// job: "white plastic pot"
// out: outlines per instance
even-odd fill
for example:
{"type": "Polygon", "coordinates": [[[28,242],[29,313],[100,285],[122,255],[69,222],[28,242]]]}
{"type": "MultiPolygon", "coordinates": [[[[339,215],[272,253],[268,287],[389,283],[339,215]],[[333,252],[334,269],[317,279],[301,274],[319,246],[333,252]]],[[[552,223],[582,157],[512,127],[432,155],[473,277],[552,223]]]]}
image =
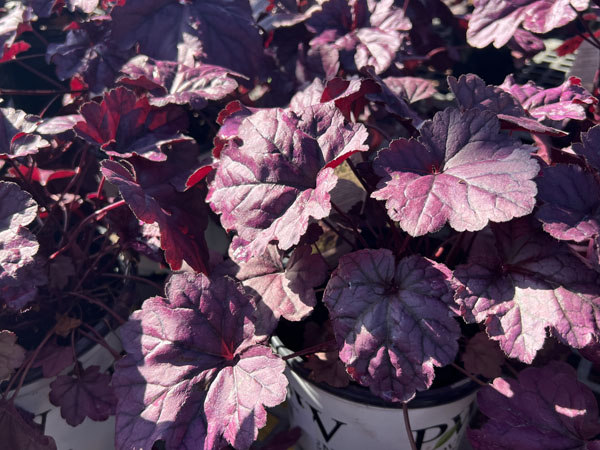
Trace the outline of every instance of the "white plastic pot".
{"type": "MultiPolygon", "coordinates": [[[[50,384],[55,378],[40,378],[24,385],[15,400],[15,404],[21,408],[35,415],[34,420],[43,425],[45,434],[54,438],[58,450],[107,450],[114,449],[115,424],[113,416],[105,421],[98,422],[87,418],[77,427],[70,426],[60,415],[60,409],[49,402],[50,384]]],[[[99,365],[103,371],[113,364],[114,358],[106,348],[96,344],[80,356],[79,360],[84,368],[93,365],[99,365]]],[[[115,333],[108,333],[104,339],[116,351],[121,351],[121,342],[115,333]]],[[[63,375],[72,370],[72,366],[63,371],[63,375]]]]}
{"type": "MultiPolygon", "coordinates": [[[[288,394],[288,406],[290,414],[290,425],[299,427],[304,431],[296,448],[303,450],[411,450],[404,422],[401,405],[391,405],[371,395],[367,389],[357,386],[341,389],[315,383],[309,380],[298,365],[299,358],[289,359],[286,373],[289,381],[288,394]]],[[[477,385],[467,378],[450,386],[418,393],[415,399],[408,404],[410,424],[418,450],[460,450],[466,428],[474,410],[477,385]]],[[[283,356],[293,353],[276,336],[271,342],[278,353],[283,356]]]]}

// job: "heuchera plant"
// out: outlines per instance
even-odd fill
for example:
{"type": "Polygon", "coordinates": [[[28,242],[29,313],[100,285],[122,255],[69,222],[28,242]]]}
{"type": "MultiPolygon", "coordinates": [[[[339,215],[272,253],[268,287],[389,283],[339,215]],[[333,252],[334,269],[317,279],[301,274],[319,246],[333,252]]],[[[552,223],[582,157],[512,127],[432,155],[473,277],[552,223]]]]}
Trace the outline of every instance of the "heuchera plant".
{"type": "MultiPolygon", "coordinates": [[[[474,2],[431,0],[23,0],[4,3],[0,20],[0,96],[0,348],[0,433],[12,449],[51,450],[57,446],[18,405],[18,391],[37,376],[51,379],[49,399],[71,426],[116,415],[116,449],[250,449],[267,419],[267,409],[286,400],[285,361],[269,347],[269,338],[294,322],[303,324],[303,341],[292,356],[301,356],[312,380],[340,387],[357,382],[385,401],[405,405],[421,391],[430,389],[443,366],[479,384],[480,425],[467,433],[474,449],[600,449],[597,401],[558,348],[600,364],[600,119],[597,75],[590,93],[575,76],[554,87],[519,81],[508,69],[504,82],[492,84],[482,77],[475,48],[507,46],[522,61],[543,49],[547,32],[565,39],[563,54],[586,42],[599,49],[600,2],[583,0],[478,0],[474,2]],[[116,360],[113,372],[78,362],[87,341],[107,347],[116,360]],[[102,322],[119,328],[124,353],[106,343],[102,322]],[[142,271],[142,260],[172,271],[167,278],[142,271]],[[138,301],[140,285],[152,286],[153,292],[138,301]]],[[[298,435],[274,438],[271,448],[286,448],[298,435]]]]}

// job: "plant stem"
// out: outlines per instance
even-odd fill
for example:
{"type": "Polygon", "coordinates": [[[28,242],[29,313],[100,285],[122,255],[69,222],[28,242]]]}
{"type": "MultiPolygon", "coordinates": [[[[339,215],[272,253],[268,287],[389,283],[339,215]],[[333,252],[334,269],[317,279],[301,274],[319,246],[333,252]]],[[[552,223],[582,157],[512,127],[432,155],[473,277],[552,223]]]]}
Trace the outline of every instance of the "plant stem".
{"type": "Polygon", "coordinates": [[[331,204],[334,209],[335,209],[337,213],[341,215],[349,224],[352,227],[355,234],[363,246],[364,248],[368,248],[369,246],[360,233],[357,226],[352,218],[351,218],[339,207],[332,201],[331,200],[331,204]]]}
{"type": "Polygon", "coordinates": [[[334,347],[335,339],[330,339],[330,340],[308,347],[304,349],[282,357],[283,360],[288,360],[297,357],[315,353],[319,351],[326,350],[330,350],[334,347]]]}
{"type": "Polygon", "coordinates": [[[109,351],[115,360],[119,360],[121,357],[121,355],[107,343],[105,339],[101,336],[99,334],[94,328],[83,322],[82,325],[89,329],[93,333],[91,334],[81,329],[78,330],[79,333],[91,340],[104,347],[108,351],[109,351]]]}
{"type": "MultiPolygon", "coordinates": [[[[21,367],[13,379],[9,384],[3,396],[6,398],[15,380],[19,377],[19,382],[15,390],[13,395],[10,399],[10,401],[14,401],[18,394],[24,382],[26,376],[37,357],[39,353],[43,347],[54,334],[59,325],[60,321],[61,320],[57,320],[56,324],[48,331],[46,335],[42,341],[36,348],[31,355],[28,361],[25,365],[21,367]]],[[[63,316],[66,317],[70,311],[71,307],[63,316]]]]}
{"type": "Polygon", "coordinates": [[[16,62],[25,69],[36,75],[51,84],[60,89],[64,89],[65,87],[55,80],[34,68],[30,66],[24,62],[18,59],[17,58],[16,62]]]}
{"type": "Polygon", "coordinates": [[[65,294],[76,296],[86,300],[91,303],[101,307],[108,313],[116,319],[119,325],[123,325],[127,321],[124,319],[107,305],[103,302],[99,300],[93,298],[76,292],[68,292],[65,294]]]}
{"type": "Polygon", "coordinates": [[[156,290],[160,292],[163,291],[163,287],[156,283],[152,281],[142,277],[131,275],[127,275],[112,273],[106,273],[102,276],[111,277],[124,279],[128,279],[141,282],[149,285],[156,289],[156,290]]]}
{"type": "Polygon", "coordinates": [[[373,190],[364,179],[360,174],[352,161],[351,161],[349,157],[346,161],[346,162],[354,174],[368,194],[367,199],[370,198],[370,193],[374,192],[373,191],[373,190]]]}
{"type": "Polygon", "coordinates": [[[67,244],[60,249],[53,253],[49,258],[51,260],[55,258],[62,253],[68,249],[75,241],[78,235],[83,228],[85,226],[89,223],[98,219],[104,214],[110,211],[126,204],[125,200],[120,200],[96,211],[81,221],[77,227],[72,233],[67,244]]]}
{"type": "Polygon", "coordinates": [[[347,243],[348,243],[354,250],[356,246],[349,239],[345,237],[341,231],[336,228],[333,224],[325,219],[321,219],[324,224],[326,225],[333,231],[342,239],[347,243]]]}
{"type": "Polygon", "coordinates": [[[48,95],[61,94],[80,93],[87,92],[84,90],[74,90],[64,89],[60,90],[54,89],[25,90],[0,88],[0,95],[27,95],[25,96],[34,95],[48,95]]]}
{"type": "Polygon", "coordinates": [[[488,386],[489,384],[484,382],[475,376],[471,374],[461,367],[455,363],[451,363],[452,367],[453,367],[460,372],[478,384],[484,387],[488,386]]]}
{"type": "Polygon", "coordinates": [[[418,450],[418,449],[414,440],[414,438],[410,424],[407,404],[405,401],[402,405],[403,412],[403,416],[406,430],[410,445],[412,450],[418,450]]]}

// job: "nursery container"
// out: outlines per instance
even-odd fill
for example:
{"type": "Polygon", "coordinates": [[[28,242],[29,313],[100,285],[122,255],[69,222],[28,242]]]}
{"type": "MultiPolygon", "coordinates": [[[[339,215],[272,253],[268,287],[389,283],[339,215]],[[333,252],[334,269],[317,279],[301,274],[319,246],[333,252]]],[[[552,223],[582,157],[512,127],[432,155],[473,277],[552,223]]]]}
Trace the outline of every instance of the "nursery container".
{"type": "MultiPolygon", "coordinates": [[[[115,426],[114,415],[105,421],[94,421],[87,418],[79,425],[75,427],[70,426],[61,416],[59,407],[53,405],[49,400],[50,384],[55,378],[39,378],[24,385],[15,400],[17,406],[35,415],[34,421],[43,424],[45,434],[54,438],[58,450],[108,450],[114,448],[115,426]]],[[[114,358],[108,350],[101,345],[96,344],[82,353],[79,360],[84,368],[93,365],[101,366],[101,370],[105,370],[113,364],[114,358]]],[[[115,332],[110,332],[103,338],[116,352],[121,350],[121,343],[115,332]]],[[[70,366],[61,373],[66,375],[73,368],[70,366]]],[[[78,347],[85,346],[85,342],[81,342],[78,347]]]]}
{"type": "MultiPolygon", "coordinates": [[[[288,404],[291,427],[298,426],[304,431],[297,445],[298,450],[361,450],[368,449],[389,450],[410,450],[401,404],[394,405],[386,403],[374,396],[365,388],[358,386],[350,386],[346,388],[336,388],[309,380],[306,371],[299,366],[300,357],[289,360],[286,372],[289,381],[288,394],[288,404]]],[[[475,408],[476,384],[467,378],[449,386],[421,392],[408,404],[410,424],[418,450],[459,450],[468,423],[475,408]]],[[[293,353],[275,336],[271,342],[278,353],[283,356],[293,353]]]]}

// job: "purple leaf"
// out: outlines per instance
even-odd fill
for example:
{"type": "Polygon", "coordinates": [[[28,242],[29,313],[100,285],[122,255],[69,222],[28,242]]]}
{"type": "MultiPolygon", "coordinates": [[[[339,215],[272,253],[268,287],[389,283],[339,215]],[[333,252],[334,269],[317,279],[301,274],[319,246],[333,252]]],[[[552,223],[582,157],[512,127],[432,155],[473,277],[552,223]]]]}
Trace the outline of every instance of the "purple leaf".
{"type": "Polygon", "coordinates": [[[252,258],[247,262],[239,262],[231,273],[247,288],[249,293],[258,294],[257,304],[258,312],[261,319],[261,334],[264,328],[269,331],[264,334],[270,334],[280,317],[293,321],[299,321],[311,313],[316,302],[316,298],[313,288],[320,285],[326,280],[328,268],[320,255],[312,254],[309,246],[297,247],[284,268],[283,256],[276,246],[270,244],[262,256],[252,258]],[[266,322],[272,323],[272,327],[264,326],[266,322]]]}
{"type": "Polygon", "coordinates": [[[487,86],[483,80],[474,74],[461,75],[457,81],[454,77],[448,77],[448,83],[450,88],[455,95],[458,103],[462,109],[473,109],[488,110],[496,113],[499,119],[514,127],[526,130],[533,133],[546,134],[558,136],[565,136],[564,132],[540,123],[528,113],[514,97],[499,87],[495,86],[487,86]]]}
{"type": "Polygon", "coordinates": [[[409,103],[413,103],[431,97],[437,92],[434,81],[416,77],[404,76],[406,77],[388,77],[382,80],[390,89],[393,92],[404,99],[409,103]]]}
{"type": "Polygon", "coordinates": [[[51,437],[43,435],[43,432],[34,426],[38,424],[31,424],[27,422],[11,402],[0,400],[0,434],[2,437],[2,445],[8,449],[29,450],[56,450],[57,448],[54,439],[51,437]]]}
{"type": "Polygon", "coordinates": [[[110,385],[111,375],[99,372],[100,366],[89,366],[85,370],[81,369],[75,371],[74,375],[60,375],[50,385],[49,399],[56,406],[60,406],[61,415],[69,425],[76,426],[82,423],[86,417],[96,421],[101,421],[105,420],[114,413],[117,399],[110,385]]]}
{"type": "Polygon", "coordinates": [[[24,191],[15,183],[0,182],[0,299],[7,307],[18,310],[34,299],[37,292],[37,286],[45,284],[47,280],[43,270],[36,257],[39,247],[36,237],[25,227],[34,220],[37,213],[37,205],[28,193],[24,191]]]}
{"type": "Polygon", "coordinates": [[[486,242],[474,250],[476,254],[468,264],[457,266],[454,276],[459,285],[456,298],[465,321],[485,323],[488,336],[497,341],[508,356],[530,363],[541,348],[546,337],[546,328],[561,341],[575,348],[581,348],[594,341],[600,330],[600,285],[597,274],[586,266],[568,248],[532,226],[527,219],[493,226],[495,242],[486,242]]]}
{"type": "Polygon", "coordinates": [[[485,423],[481,429],[468,431],[469,440],[475,449],[528,450],[594,449],[600,443],[593,438],[600,432],[597,402],[591,390],[578,381],[575,370],[564,362],[553,361],[547,366],[540,368],[531,367],[524,370],[519,374],[518,380],[499,378],[495,379],[492,385],[484,388],[478,393],[478,404],[482,413],[489,417],[489,421],[485,423]]]}
{"type": "Polygon", "coordinates": [[[135,312],[123,329],[124,345],[128,355],[117,364],[113,381],[119,401],[117,408],[117,449],[151,448],[155,441],[161,439],[165,441],[167,449],[221,449],[224,438],[237,449],[248,449],[257,436],[257,430],[266,424],[265,406],[275,406],[285,399],[287,382],[283,373],[286,364],[265,346],[257,344],[251,319],[256,309],[239,284],[227,277],[217,277],[212,281],[201,274],[184,273],[173,276],[167,285],[167,298],[154,297],[145,301],[141,310],[135,312]]]}
{"type": "Polygon", "coordinates": [[[34,17],[31,7],[24,5],[23,2],[11,2],[7,3],[6,2],[7,8],[3,7],[2,10],[3,13],[0,19],[0,56],[4,57],[8,49],[14,44],[16,39],[22,32],[28,31],[32,28],[29,23],[34,17]]]}
{"type": "Polygon", "coordinates": [[[190,189],[185,192],[178,192],[173,184],[172,175],[167,169],[167,163],[150,161],[140,157],[130,159],[134,166],[129,170],[115,161],[104,161],[101,170],[108,181],[116,185],[124,198],[138,219],[148,224],[157,223],[160,229],[161,248],[165,251],[165,258],[173,270],[179,270],[184,259],[195,271],[205,272],[208,259],[208,251],[204,236],[204,231],[207,225],[207,214],[200,187],[190,189]]]}
{"type": "Polygon", "coordinates": [[[476,231],[484,228],[489,221],[504,222],[530,213],[535,205],[536,186],[532,180],[539,170],[538,165],[530,156],[530,147],[523,145],[517,140],[499,133],[499,124],[494,114],[487,111],[469,110],[463,113],[455,109],[448,108],[423,125],[419,140],[393,140],[389,148],[380,151],[374,163],[375,172],[383,177],[372,197],[385,201],[388,213],[392,219],[399,222],[401,227],[413,237],[437,231],[447,222],[457,231],[476,231]]]}
{"type": "Polygon", "coordinates": [[[344,364],[340,359],[337,351],[331,352],[319,352],[308,356],[308,360],[304,363],[304,367],[310,371],[309,378],[318,383],[325,383],[331,386],[341,388],[348,386],[351,380],[347,372],[344,364]]]}
{"type": "Polygon", "coordinates": [[[414,127],[419,127],[423,122],[421,118],[411,109],[403,95],[390,87],[379,77],[371,67],[367,67],[362,71],[365,73],[380,87],[381,91],[380,93],[372,94],[368,96],[369,99],[374,101],[383,103],[386,110],[390,113],[396,116],[402,120],[411,120],[414,127]]]}
{"type": "Polygon", "coordinates": [[[127,50],[139,42],[140,52],[154,59],[176,61],[191,65],[195,59],[203,63],[224,67],[252,78],[260,74],[264,69],[264,60],[262,40],[258,28],[254,22],[247,0],[224,2],[220,0],[209,0],[182,3],[176,0],[128,0],[124,6],[116,7],[112,13],[113,23],[112,36],[122,50],[127,50]]]}
{"type": "Polygon", "coordinates": [[[66,80],[78,74],[87,85],[93,93],[101,93],[107,87],[113,87],[120,68],[134,52],[120,50],[110,36],[110,17],[101,15],[86,22],[78,22],[78,28],[69,31],[66,36],[65,43],[52,43],[48,45],[46,56],[47,61],[55,64],[57,76],[62,80],[66,80]]]}
{"type": "Polygon", "coordinates": [[[72,115],[59,116],[55,116],[44,120],[37,126],[36,131],[43,135],[55,135],[72,130],[77,123],[84,120],[80,114],[70,114],[72,115]]]}
{"type": "Polygon", "coordinates": [[[12,159],[28,155],[36,154],[41,148],[50,144],[40,136],[33,134],[41,120],[39,117],[27,114],[20,110],[16,110],[12,108],[0,108],[0,159],[12,159]]]}
{"type": "Polygon", "coordinates": [[[189,104],[195,109],[201,109],[206,106],[208,100],[219,100],[224,98],[235,90],[238,86],[232,75],[242,76],[221,67],[203,64],[190,67],[172,61],[158,61],[143,55],[139,55],[128,62],[120,71],[126,75],[118,81],[131,87],[140,87],[149,91],[150,95],[150,104],[157,106],[164,106],[170,103],[184,105],[189,104]]]}
{"type": "Polygon", "coordinates": [[[538,86],[531,80],[524,85],[520,85],[516,84],[513,76],[509,75],[499,87],[509,93],[518,100],[521,105],[535,118],[539,120],[547,119],[554,120],[572,119],[579,120],[584,120],[586,117],[586,110],[589,105],[595,105],[598,101],[586,89],[581,86],[581,80],[575,77],[571,77],[558,87],[548,89],[544,89],[538,86]]]}
{"type": "Polygon", "coordinates": [[[559,240],[573,240],[577,242],[582,242],[600,233],[600,185],[592,173],[584,172],[579,166],[561,165],[545,168],[541,177],[537,180],[539,193],[538,198],[544,203],[539,209],[536,216],[544,225],[544,230],[559,240]]]}
{"type": "Polygon", "coordinates": [[[235,259],[247,261],[250,257],[262,255],[270,241],[277,240],[279,249],[286,250],[296,244],[307,229],[310,217],[318,219],[328,216],[330,209],[330,192],[338,181],[332,169],[355,152],[368,150],[364,143],[368,135],[363,125],[347,123],[339,110],[332,104],[321,104],[304,110],[301,115],[285,110],[278,109],[262,110],[244,119],[237,132],[241,145],[229,145],[223,149],[207,199],[214,211],[220,214],[223,227],[237,232],[240,245],[235,254],[235,259]]]}
{"type": "Polygon", "coordinates": [[[572,147],[573,150],[577,155],[584,156],[590,166],[600,172],[600,125],[596,125],[588,130],[587,132],[581,134],[581,143],[575,143],[572,147]]]}
{"type": "Polygon", "coordinates": [[[90,102],[83,105],[80,112],[84,120],[76,124],[74,129],[78,135],[92,144],[98,145],[111,156],[129,157],[134,154],[141,155],[151,160],[162,161],[166,159],[166,155],[162,151],[161,147],[180,139],[179,130],[187,128],[187,117],[184,111],[177,106],[161,108],[152,107],[146,96],[138,98],[134,92],[123,87],[119,87],[105,94],[101,103],[90,102]]]}
{"type": "Polygon", "coordinates": [[[219,371],[208,391],[205,403],[205,412],[208,424],[207,431],[207,444],[213,448],[222,436],[237,449],[248,449],[258,436],[258,429],[263,427],[267,420],[267,413],[264,407],[272,407],[284,402],[286,395],[287,380],[283,374],[285,363],[266,346],[257,345],[249,348],[237,356],[241,359],[234,365],[228,366],[219,371]]]}
{"type": "Polygon", "coordinates": [[[44,378],[50,378],[58,375],[65,369],[73,364],[74,360],[73,350],[70,345],[68,346],[62,346],[57,344],[56,339],[53,339],[44,346],[38,355],[32,367],[41,367],[44,378]]]}
{"type": "Polygon", "coordinates": [[[19,368],[24,361],[26,353],[25,349],[16,343],[17,339],[17,335],[8,330],[2,330],[0,333],[0,381],[4,381],[10,378],[15,369],[19,368]]]}
{"type": "Polygon", "coordinates": [[[67,4],[70,10],[73,11],[76,9],[79,9],[85,13],[88,14],[92,13],[98,6],[100,0],[67,0],[67,4]]]}
{"type": "Polygon", "coordinates": [[[306,23],[308,28],[319,35],[310,42],[312,49],[329,52],[336,51],[340,53],[340,61],[350,70],[362,69],[363,67],[372,66],[377,74],[383,73],[390,67],[401,47],[403,41],[402,37],[412,26],[411,22],[404,14],[403,10],[394,6],[394,0],[371,1],[361,0],[350,2],[343,0],[330,0],[323,5],[321,11],[314,12],[306,23]]]}
{"type": "Polygon", "coordinates": [[[504,46],[516,32],[519,26],[523,25],[525,29],[534,33],[546,33],[556,28],[561,27],[574,20],[577,16],[576,11],[584,11],[588,6],[588,0],[522,0],[518,1],[504,0],[478,0],[475,4],[475,8],[469,21],[467,33],[468,44],[482,49],[491,43],[497,48],[504,46]]]}
{"type": "Polygon", "coordinates": [[[499,348],[497,343],[489,339],[485,332],[479,332],[468,341],[465,351],[461,356],[465,369],[472,374],[481,375],[487,378],[494,378],[500,376],[502,371],[501,367],[505,360],[504,354],[499,348]]]}
{"type": "Polygon", "coordinates": [[[386,249],[373,250],[362,250],[342,256],[326,288],[323,299],[329,311],[342,361],[346,364],[348,372],[356,381],[370,388],[372,392],[387,401],[399,402],[411,400],[418,390],[424,390],[431,386],[434,376],[434,366],[443,366],[453,361],[458,349],[459,327],[450,309],[453,294],[447,281],[450,272],[446,267],[416,255],[401,259],[397,265],[393,253],[386,249]]]}

